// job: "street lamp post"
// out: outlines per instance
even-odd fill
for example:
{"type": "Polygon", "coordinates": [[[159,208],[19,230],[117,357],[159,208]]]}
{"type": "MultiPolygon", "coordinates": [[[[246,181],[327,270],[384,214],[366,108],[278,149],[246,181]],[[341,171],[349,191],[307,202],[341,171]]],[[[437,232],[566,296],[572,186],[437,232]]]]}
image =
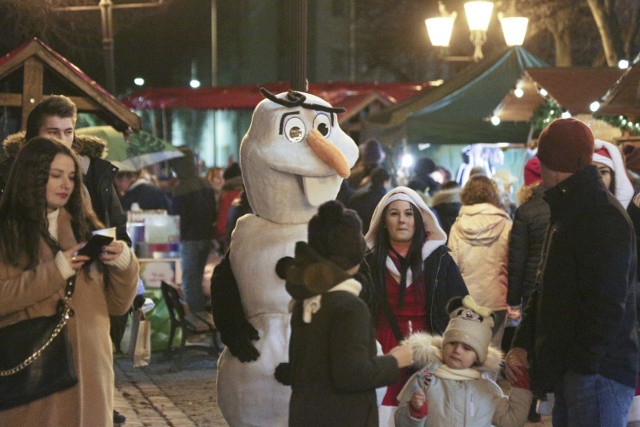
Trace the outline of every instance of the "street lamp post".
{"type": "MultiPolygon", "coordinates": [[[[493,11],[494,5],[492,1],[475,1],[468,1],[464,4],[465,12],[470,33],[470,39],[475,48],[473,56],[444,56],[443,59],[449,61],[478,61],[483,58],[482,47],[486,41],[486,35],[493,11]]],[[[428,36],[433,46],[441,47],[444,51],[449,46],[454,23],[457,16],[456,12],[449,13],[443,3],[439,0],[439,17],[430,18],[425,20],[428,36]]],[[[499,15],[506,41],[508,46],[522,45],[529,19],[522,17],[499,15]]],[[[515,3],[513,1],[511,15],[515,15],[515,3]]]]}
{"type": "Polygon", "coordinates": [[[123,9],[142,8],[157,7],[162,5],[164,0],[155,0],[155,2],[143,3],[139,3],[113,4],[111,0],[100,0],[98,5],[90,6],[75,6],[55,7],[51,9],[54,12],[82,12],[99,10],[101,14],[102,40],[105,71],[105,79],[107,90],[114,95],[115,92],[115,76],[113,27],[112,12],[113,9],[123,9]]]}

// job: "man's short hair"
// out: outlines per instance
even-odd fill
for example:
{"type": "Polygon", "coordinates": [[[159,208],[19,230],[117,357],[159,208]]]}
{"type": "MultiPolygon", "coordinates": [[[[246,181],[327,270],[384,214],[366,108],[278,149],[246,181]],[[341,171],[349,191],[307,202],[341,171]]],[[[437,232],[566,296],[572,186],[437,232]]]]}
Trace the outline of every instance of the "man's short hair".
{"type": "Polygon", "coordinates": [[[25,140],[26,138],[27,141],[34,137],[38,136],[41,127],[44,121],[44,118],[48,116],[58,116],[64,118],[72,118],[75,125],[77,118],[77,106],[71,99],[63,95],[51,95],[40,101],[30,113],[27,119],[25,140]]]}
{"type": "Polygon", "coordinates": [[[373,186],[382,186],[386,181],[390,180],[390,175],[388,171],[383,167],[375,167],[371,173],[370,181],[373,186]]]}

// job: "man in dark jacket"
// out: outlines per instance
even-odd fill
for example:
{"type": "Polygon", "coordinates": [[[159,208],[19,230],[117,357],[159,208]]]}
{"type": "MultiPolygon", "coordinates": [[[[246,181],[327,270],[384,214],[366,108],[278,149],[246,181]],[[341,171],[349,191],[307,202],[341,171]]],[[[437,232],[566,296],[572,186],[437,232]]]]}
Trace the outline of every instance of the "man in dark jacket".
{"type": "Polygon", "coordinates": [[[514,348],[506,355],[507,373],[512,380],[516,373],[531,365],[531,384],[534,392],[555,392],[554,425],[593,426],[625,425],[636,384],[638,369],[638,340],[636,330],[636,243],[631,221],[622,206],[604,186],[596,167],[591,164],[594,141],[590,129],[580,121],[573,119],[556,119],[540,135],[538,157],[541,163],[541,172],[546,190],[544,197],[550,207],[550,223],[543,248],[538,287],[532,294],[514,338],[514,348]]]}
{"type": "Polygon", "coordinates": [[[372,215],[378,203],[387,192],[390,181],[390,175],[384,167],[377,167],[371,172],[369,185],[365,188],[355,192],[350,198],[346,206],[351,209],[355,210],[362,221],[362,230],[364,234],[368,231],[372,215]]]}
{"type": "Polygon", "coordinates": [[[209,254],[212,248],[212,240],[214,236],[214,225],[216,217],[216,207],[215,192],[209,181],[198,174],[192,151],[186,147],[178,147],[185,155],[170,161],[170,166],[179,178],[173,192],[172,207],[172,214],[180,216],[181,256],[182,274],[182,285],[189,308],[193,313],[205,312],[208,302],[202,287],[202,279],[209,254]]]}
{"type": "Polygon", "coordinates": [[[25,134],[19,133],[7,137],[3,144],[6,158],[0,166],[0,185],[4,190],[4,179],[8,174],[14,159],[24,144],[32,138],[38,136],[54,138],[69,146],[78,154],[84,177],[84,183],[90,197],[93,210],[103,224],[107,227],[116,227],[118,239],[131,243],[126,231],[126,216],[121,207],[114,185],[114,179],[118,169],[108,161],[102,158],[105,148],[104,143],[96,138],[86,143],[79,143],[75,136],[75,126],[77,119],[77,107],[68,97],[60,95],[52,95],[45,98],[32,110],[27,119],[27,128],[25,134]]]}

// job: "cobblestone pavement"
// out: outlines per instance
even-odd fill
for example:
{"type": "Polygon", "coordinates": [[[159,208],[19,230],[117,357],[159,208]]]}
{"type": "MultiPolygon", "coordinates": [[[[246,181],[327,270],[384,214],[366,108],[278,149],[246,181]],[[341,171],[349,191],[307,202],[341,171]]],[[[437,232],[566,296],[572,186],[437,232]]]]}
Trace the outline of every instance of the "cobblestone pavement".
{"type": "Polygon", "coordinates": [[[178,363],[180,357],[168,358],[162,353],[153,353],[149,367],[133,368],[128,356],[117,356],[115,362],[116,386],[115,408],[128,418],[125,427],[158,427],[163,426],[180,427],[205,426],[218,427],[229,426],[224,420],[217,406],[215,386],[215,360],[206,353],[195,349],[185,351],[182,356],[182,363],[178,363]]]}
{"type": "MultiPolygon", "coordinates": [[[[122,355],[116,356],[115,362],[116,384],[115,408],[128,418],[124,427],[159,427],[163,426],[178,427],[228,427],[218,408],[215,386],[216,365],[214,359],[205,352],[195,349],[189,349],[182,354],[182,364],[178,356],[169,359],[164,353],[153,353],[150,366],[142,368],[133,368],[127,356],[122,355]]],[[[550,427],[551,423],[548,417],[543,417],[543,423],[527,423],[524,427],[550,427]]],[[[501,382],[504,388],[509,388],[501,382]]]]}

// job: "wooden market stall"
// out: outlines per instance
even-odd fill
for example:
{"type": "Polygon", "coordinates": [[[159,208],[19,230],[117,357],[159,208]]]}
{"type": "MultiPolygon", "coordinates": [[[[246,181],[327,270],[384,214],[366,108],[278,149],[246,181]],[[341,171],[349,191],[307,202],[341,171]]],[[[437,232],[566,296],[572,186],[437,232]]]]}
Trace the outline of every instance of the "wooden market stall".
{"type": "Polygon", "coordinates": [[[52,94],[68,95],[77,105],[79,112],[94,113],[108,124],[121,131],[141,129],[141,118],[93,80],[75,65],[38,39],[35,38],[0,58],[0,107],[19,110],[20,129],[24,129],[28,115],[38,102],[45,96],[52,94]]]}

